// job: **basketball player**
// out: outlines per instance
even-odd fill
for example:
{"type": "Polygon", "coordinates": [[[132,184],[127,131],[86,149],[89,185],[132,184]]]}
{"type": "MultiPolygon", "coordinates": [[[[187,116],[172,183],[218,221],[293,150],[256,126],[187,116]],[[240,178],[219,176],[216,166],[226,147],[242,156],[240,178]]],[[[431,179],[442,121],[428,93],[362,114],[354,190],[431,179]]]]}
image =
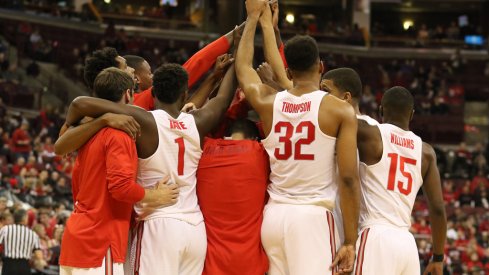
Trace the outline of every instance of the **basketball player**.
{"type": "Polygon", "coordinates": [[[409,123],[413,116],[414,101],[412,95],[404,87],[395,87],[386,91],[383,97],[380,110],[383,118],[383,124],[370,126],[364,121],[359,121],[358,140],[358,150],[361,163],[360,168],[363,175],[361,193],[360,228],[361,236],[357,243],[357,257],[355,271],[355,275],[366,274],[388,274],[405,275],[420,274],[420,264],[415,239],[409,231],[411,223],[411,214],[418,190],[423,187],[423,193],[427,198],[432,228],[433,250],[433,259],[426,269],[424,274],[442,275],[444,247],[447,229],[445,211],[435,153],[433,148],[409,130],[409,123]]]}
{"type": "MultiPolygon", "coordinates": [[[[136,147],[133,140],[123,132],[110,128],[105,128],[99,132],[79,150],[72,177],[73,191],[74,211],[68,220],[63,237],[60,259],[60,274],[72,275],[85,274],[106,274],[111,271],[115,274],[123,274],[122,264],[125,260],[129,226],[133,203],[140,202],[149,204],[155,207],[174,204],[178,195],[178,187],[165,185],[163,180],[157,183],[158,188],[154,190],[145,190],[135,182],[137,163],[136,147]]],[[[94,82],[94,91],[97,96],[113,101],[113,104],[123,106],[132,95],[134,84],[132,77],[118,68],[108,68],[100,73],[94,82]]],[[[162,177],[153,179],[159,181],[162,177]]]]}
{"type": "Polygon", "coordinates": [[[143,58],[139,56],[133,55],[125,55],[124,58],[127,62],[128,66],[133,68],[135,77],[138,79],[138,90],[135,90],[135,94],[148,89],[152,86],[152,79],[153,75],[152,72],[151,67],[147,61],[143,58]]]}
{"type": "MultiPolygon", "coordinates": [[[[208,45],[196,53],[182,65],[188,73],[189,79],[188,88],[192,88],[195,83],[215,64],[217,58],[222,55],[227,53],[233,43],[235,34],[244,28],[244,22],[239,27],[234,29],[208,45]]],[[[155,108],[151,87],[135,95],[134,104],[149,111],[154,110],[155,108]]]]}
{"type": "MultiPolygon", "coordinates": [[[[123,130],[134,139],[139,135],[140,130],[140,126],[132,117],[128,116],[113,114],[108,114],[93,120],[86,118],[80,126],[68,128],[65,124],[60,131],[60,136],[55,144],[55,153],[59,155],[66,155],[76,150],[82,146],[93,136],[100,130],[105,127],[110,127],[123,130]]],[[[104,69],[112,67],[118,68],[128,73],[136,81],[134,75],[135,70],[127,64],[126,59],[120,56],[114,48],[107,47],[95,51],[85,60],[84,75],[85,82],[93,93],[95,79],[104,69]]],[[[129,104],[133,104],[133,95],[125,100],[129,104]]],[[[134,85],[136,90],[138,85],[134,85]]]]}
{"type": "MultiPolygon", "coordinates": [[[[365,121],[370,125],[377,125],[378,123],[376,120],[367,115],[361,115],[359,107],[359,102],[362,95],[363,86],[360,78],[357,72],[349,68],[337,68],[339,69],[334,69],[327,72],[323,75],[321,83],[321,90],[325,91],[338,98],[346,101],[354,108],[357,119],[365,121]]],[[[338,231],[340,242],[344,240],[341,215],[340,200],[337,195],[336,201],[336,205],[333,213],[338,231]]],[[[362,176],[360,173],[360,180],[362,180],[362,176]]]]}
{"type": "Polygon", "coordinates": [[[361,80],[357,72],[350,68],[339,68],[330,70],[323,75],[321,83],[321,90],[330,93],[330,94],[346,101],[354,108],[357,118],[366,122],[370,125],[378,125],[379,123],[374,119],[367,115],[361,114],[359,107],[359,103],[362,95],[363,88],[361,80]]]}
{"type": "Polygon", "coordinates": [[[288,66],[287,73],[293,83],[293,88],[279,93],[262,83],[252,64],[254,49],[253,45],[256,26],[263,12],[270,12],[266,1],[256,0],[247,0],[246,5],[248,15],[247,22],[239,48],[236,61],[238,79],[247,99],[263,121],[266,138],[263,143],[270,158],[271,168],[269,191],[270,199],[265,209],[262,230],[262,241],[270,262],[269,274],[333,274],[333,268],[338,268],[337,275],[352,272],[355,256],[354,244],[357,237],[359,190],[356,149],[357,122],[353,108],[347,103],[318,90],[323,68],[315,40],[308,36],[297,36],[289,40],[285,46],[285,55],[288,66]],[[334,207],[336,194],[339,188],[345,228],[345,241],[336,255],[335,243],[334,222],[331,211],[334,207]],[[339,172],[339,185],[336,180],[336,164],[339,172]]]}
{"type": "Polygon", "coordinates": [[[204,216],[207,235],[207,251],[203,275],[264,275],[268,270],[268,260],[262,246],[260,234],[263,216],[263,210],[266,200],[266,191],[269,174],[269,167],[268,156],[258,140],[260,132],[254,122],[245,119],[241,119],[234,122],[228,130],[230,139],[206,139],[201,159],[198,166],[197,179],[197,193],[200,207],[204,216]]]}
{"type": "MultiPolygon", "coordinates": [[[[178,203],[171,207],[159,208],[149,215],[141,217],[144,221],[137,227],[137,237],[133,249],[136,258],[133,272],[137,274],[181,274],[190,275],[202,273],[206,249],[206,237],[202,214],[197,202],[196,189],[196,172],[201,153],[201,141],[216,125],[228,106],[236,89],[234,65],[227,71],[217,95],[203,107],[190,114],[180,113],[187,97],[188,81],[188,74],[182,66],[174,64],[166,64],[156,70],[153,77],[153,89],[157,111],[149,112],[137,107],[117,105],[105,100],[86,97],[80,97],[74,100],[70,106],[67,118],[67,124],[75,123],[85,116],[96,117],[108,112],[125,114],[133,116],[141,126],[141,135],[136,141],[139,159],[138,182],[146,188],[153,188],[155,179],[169,175],[170,181],[180,187],[178,203]]],[[[140,205],[136,205],[135,210],[139,215],[145,209],[140,205]]]]}

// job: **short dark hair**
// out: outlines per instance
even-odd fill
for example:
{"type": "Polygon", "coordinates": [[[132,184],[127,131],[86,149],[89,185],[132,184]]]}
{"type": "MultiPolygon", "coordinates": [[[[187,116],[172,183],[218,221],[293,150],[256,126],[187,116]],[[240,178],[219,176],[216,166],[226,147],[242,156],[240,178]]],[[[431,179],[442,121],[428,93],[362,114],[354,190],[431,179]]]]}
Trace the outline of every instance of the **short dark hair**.
{"type": "Polygon", "coordinates": [[[106,47],[102,49],[94,51],[91,56],[87,57],[85,61],[84,74],[84,78],[86,82],[90,89],[93,89],[95,79],[101,71],[107,68],[112,67],[119,67],[119,63],[116,59],[119,55],[115,49],[110,47],[106,47]]]}
{"type": "Polygon", "coordinates": [[[318,47],[316,41],[312,37],[305,35],[297,35],[286,42],[284,50],[286,60],[289,68],[294,71],[307,71],[318,61],[319,57],[319,52],[318,47]]]}
{"type": "Polygon", "coordinates": [[[329,71],[323,75],[323,80],[325,79],[333,81],[334,85],[343,93],[350,92],[353,98],[357,99],[357,100],[361,98],[363,88],[362,83],[358,74],[356,71],[350,68],[338,68],[329,71]]]}
{"type": "Polygon", "coordinates": [[[14,223],[18,224],[22,222],[25,218],[27,214],[27,211],[23,209],[19,209],[15,211],[13,215],[14,223]]]}
{"type": "Polygon", "coordinates": [[[185,69],[179,64],[169,63],[161,66],[154,72],[153,79],[153,87],[152,92],[155,97],[161,102],[169,104],[175,103],[181,95],[183,93],[188,89],[188,75],[185,69]]]}
{"type": "Polygon", "coordinates": [[[139,70],[138,69],[145,60],[145,59],[139,56],[133,55],[124,55],[126,56],[123,56],[125,60],[126,59],[127,66],[128,66],[135,69],[135,70],[139,70]]]}
{"type": "Polygon", "coordinates": [[[108,100],[114,102],[119,102],[122,98],[124,93],[129,89],[133,90],[134,86],[134,82],[132,77],[127,73],[117,68],[111,67],[103,70],[96,78],[94,82],[94,91],[97,97],[108,100]]]}
{"type": "Polygon", "coordinates": [[[241,119],[237,120],[229,127],[227,132],[227,136],[230,136],[235,133],[241,133],[244,135],[245,139],[253,139],[257,140],[260,139],[260,133],[258,128],[256,124],[250,120],[248,119],[241,119]]]}
{"type": "Polygon", "coordinates": [[[384,109],[386,108],[397,113],[401,115],[406,115],[412,112],[414,105],[414,99],[412,95],[406,88],[400,86],[396,86],[387,90],[384,94],[382,98],[381,104],[384,109]]]}

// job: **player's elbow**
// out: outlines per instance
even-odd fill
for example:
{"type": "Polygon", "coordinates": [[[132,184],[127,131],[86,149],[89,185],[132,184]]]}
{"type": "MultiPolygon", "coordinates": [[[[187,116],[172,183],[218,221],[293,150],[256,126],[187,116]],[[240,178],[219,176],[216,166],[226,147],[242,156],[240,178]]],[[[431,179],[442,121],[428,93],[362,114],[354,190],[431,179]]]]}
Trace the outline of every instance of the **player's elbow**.
{"type": "Polygon", "coordinates": [[[442,218],[446,218],[446,214],[445,207],[443,203],[437,203],[433,205],[432,206],[430,209],[431,215],[435,217],[442,218]]]}
{"type": "Polygon", "coordinates": [[[65,149],[62,143],[62,142],[57,141],[54,146],[54,151],[56,155],[61,155],[61,156],[66,154],[68,153],[65,149]]]}
{"type": "Polygon", "coordinates": [[[341,177],[342,187],[347,189],[354,190],[359,190],[359,182],[358,177],[347,175],[348,176],[343,176],[341,177]]]}
{"type": "Polygon", "coordinates": [[[72,109],[76,111],[82,110],[87,108],[88,106],[86,102],[86,98],[88,97],[82,96],[78,96],[80,97],[76,97],[72,102],[70,106],[70,109],[72,109]]]}

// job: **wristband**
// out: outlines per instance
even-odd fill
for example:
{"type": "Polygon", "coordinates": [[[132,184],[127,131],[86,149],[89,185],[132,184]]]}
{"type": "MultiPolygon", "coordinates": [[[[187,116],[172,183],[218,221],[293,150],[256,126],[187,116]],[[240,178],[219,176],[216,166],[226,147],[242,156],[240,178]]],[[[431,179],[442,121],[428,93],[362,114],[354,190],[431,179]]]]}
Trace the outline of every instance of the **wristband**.
{"type": "Polygon", "coordinates": [[[432,262],[443,262],[444,260],[444,254],[433,254],[432,258],[432,262]]]}

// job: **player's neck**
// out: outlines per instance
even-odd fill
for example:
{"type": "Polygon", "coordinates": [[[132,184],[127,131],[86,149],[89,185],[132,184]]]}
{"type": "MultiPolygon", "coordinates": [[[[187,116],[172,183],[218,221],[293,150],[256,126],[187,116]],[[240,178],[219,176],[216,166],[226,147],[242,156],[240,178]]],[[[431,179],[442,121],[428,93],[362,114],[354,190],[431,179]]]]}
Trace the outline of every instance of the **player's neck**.
{"type": "Polygon", "coordinates": [[[292,94],[297,93],[305,93],[313,91],[319,90],[319,82],[315,80],[317,79],[305,78],[294,78],[293,81],[293,87],[290,91],[292,94]]]}
{"type": "Polygon", "coordinates": [[[400,121],[392,119],[387,119],[383,122],[386,123],[394,125],[406,131],[410,131],[409,126],[409,122],[407,121],[400,121]]]}
{"type": "Polygon", "coordinates": [[[359,108],[359,104],[357,103],[352,102],[354,103],[351,104],[354,109],[356,115],[364,115],[360,112],[359,108]]]}
{"type": "Polygon", "coordinates": [[[177,119],[181,112],[181,108],[178,107],[179,104],[173,103],[175,104],[169,104],[160,102],[156,100],[155,103],[155,109],[163,110],[164,111],[174,118],[177,119]]]}

